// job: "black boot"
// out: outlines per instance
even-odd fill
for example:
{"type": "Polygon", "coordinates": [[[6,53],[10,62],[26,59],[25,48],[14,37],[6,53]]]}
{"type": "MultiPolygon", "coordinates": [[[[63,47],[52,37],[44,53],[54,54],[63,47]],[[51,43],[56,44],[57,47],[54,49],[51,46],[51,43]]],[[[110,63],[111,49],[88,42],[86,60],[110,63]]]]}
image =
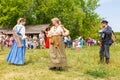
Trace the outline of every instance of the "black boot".
{"type": "Polygon", "coordinates": [[[56,70],[60,71],[64,71],[65,70],[61,67],[57,67],[56,70]]]}
{"type": "Polygon", "coordinates": [[[99,65],[100,64],[102,64],[104,62],[104,58],[102,57],[100,57],[99,65]]]}
{"type": "Polygon", "coordinates": [[[109,58],[106,58],[106,64],[109,64],[109,58]]]}
{"type": "Polygon", "coordinates": [[[56,67],[50,67],[49,70],[56,70],[56,67]]]}

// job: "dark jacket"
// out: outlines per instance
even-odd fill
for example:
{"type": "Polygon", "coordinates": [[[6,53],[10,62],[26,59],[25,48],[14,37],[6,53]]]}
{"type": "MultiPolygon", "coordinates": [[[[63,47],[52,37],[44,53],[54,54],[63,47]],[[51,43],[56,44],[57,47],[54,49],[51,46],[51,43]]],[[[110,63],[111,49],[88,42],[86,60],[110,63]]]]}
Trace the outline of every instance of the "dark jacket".
{"type": "Polygon", "coordinates": [[[102,44],[105,45],[111,45],[112,43],[111,37],[112,35],[112,28],[109,26],[107,26],[107,27],[103,29],[104,38],[102,38],[102,44]]]}

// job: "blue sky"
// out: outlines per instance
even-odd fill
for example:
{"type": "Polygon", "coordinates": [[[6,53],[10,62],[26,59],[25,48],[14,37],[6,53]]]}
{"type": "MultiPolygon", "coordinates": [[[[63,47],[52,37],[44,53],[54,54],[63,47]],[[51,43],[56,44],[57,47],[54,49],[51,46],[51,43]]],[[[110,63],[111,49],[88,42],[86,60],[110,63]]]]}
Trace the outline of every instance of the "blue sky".
{"type": "Polygon", "coordinates": [[[100,6],[96,9],[96,11],[100,16],[101,17],[105,18],[105,20],[109,21],[109,24],[115,32],[120,32],[120,0],[100,0],[99,4],[100,2],[100,6]]]}

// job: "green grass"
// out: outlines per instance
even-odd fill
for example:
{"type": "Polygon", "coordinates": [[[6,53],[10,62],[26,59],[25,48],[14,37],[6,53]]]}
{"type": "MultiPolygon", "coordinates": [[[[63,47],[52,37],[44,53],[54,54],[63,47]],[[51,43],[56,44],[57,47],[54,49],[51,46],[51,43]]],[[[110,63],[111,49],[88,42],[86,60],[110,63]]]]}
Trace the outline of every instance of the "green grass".
{"type": "Polygon", "coordinates": [[[116,37],[116,42],[119,43],[120,43],[120,32],[117,32],[115,33],[116,37]]]}
{"type": "Polygon", "coordinates": [[[5,62],[9,50],[7,47],[4,51],[0,52],[0,80],[120,80],[120,46],[118,45],[116,46],[112,46],[111,49],[111,56],[110,63],[109,65],[99,64],[98,66],[99,56],[99,47],[84,47],[81,52],[76,51],[78,50],[73,50],[67,49],[66,52],[67,54],[68,70],[60,72],[61,71],[52,71],[48,70],[49,66],[49,56],[48,51],[50,51],[46,49],[42,50],[37,49],[35,50],[27,50],[26,53],[25,61],[25,65],[21,66],[12,65],[5,62]]]}

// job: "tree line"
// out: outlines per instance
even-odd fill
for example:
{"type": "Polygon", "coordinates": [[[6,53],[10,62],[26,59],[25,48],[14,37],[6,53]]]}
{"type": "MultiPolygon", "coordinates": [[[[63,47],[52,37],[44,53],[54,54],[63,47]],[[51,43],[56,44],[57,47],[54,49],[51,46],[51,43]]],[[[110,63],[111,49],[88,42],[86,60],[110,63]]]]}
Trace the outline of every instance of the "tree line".
{"type": "Polygon", "coordinates": [[[98,29],[100,28],[100,23],[101,19],[97,13],[95,11],[96,8],[99,7],[99,3],[98,5],[99,0],[0,0],[0,26],[4,28],[8,28],[11,29],[15,25],[18,18],[23,17],[27,19],[27,25],[45,24],[50,24],[51,22],[51,18],[56,17],[58,17],[61,21],[64,26],[69,29],[70,33],[70,35],[73,39],[81,35],[82,36],[85,38],[86,38],[89,36],[93,38],[97,38],[98,29]]]}

